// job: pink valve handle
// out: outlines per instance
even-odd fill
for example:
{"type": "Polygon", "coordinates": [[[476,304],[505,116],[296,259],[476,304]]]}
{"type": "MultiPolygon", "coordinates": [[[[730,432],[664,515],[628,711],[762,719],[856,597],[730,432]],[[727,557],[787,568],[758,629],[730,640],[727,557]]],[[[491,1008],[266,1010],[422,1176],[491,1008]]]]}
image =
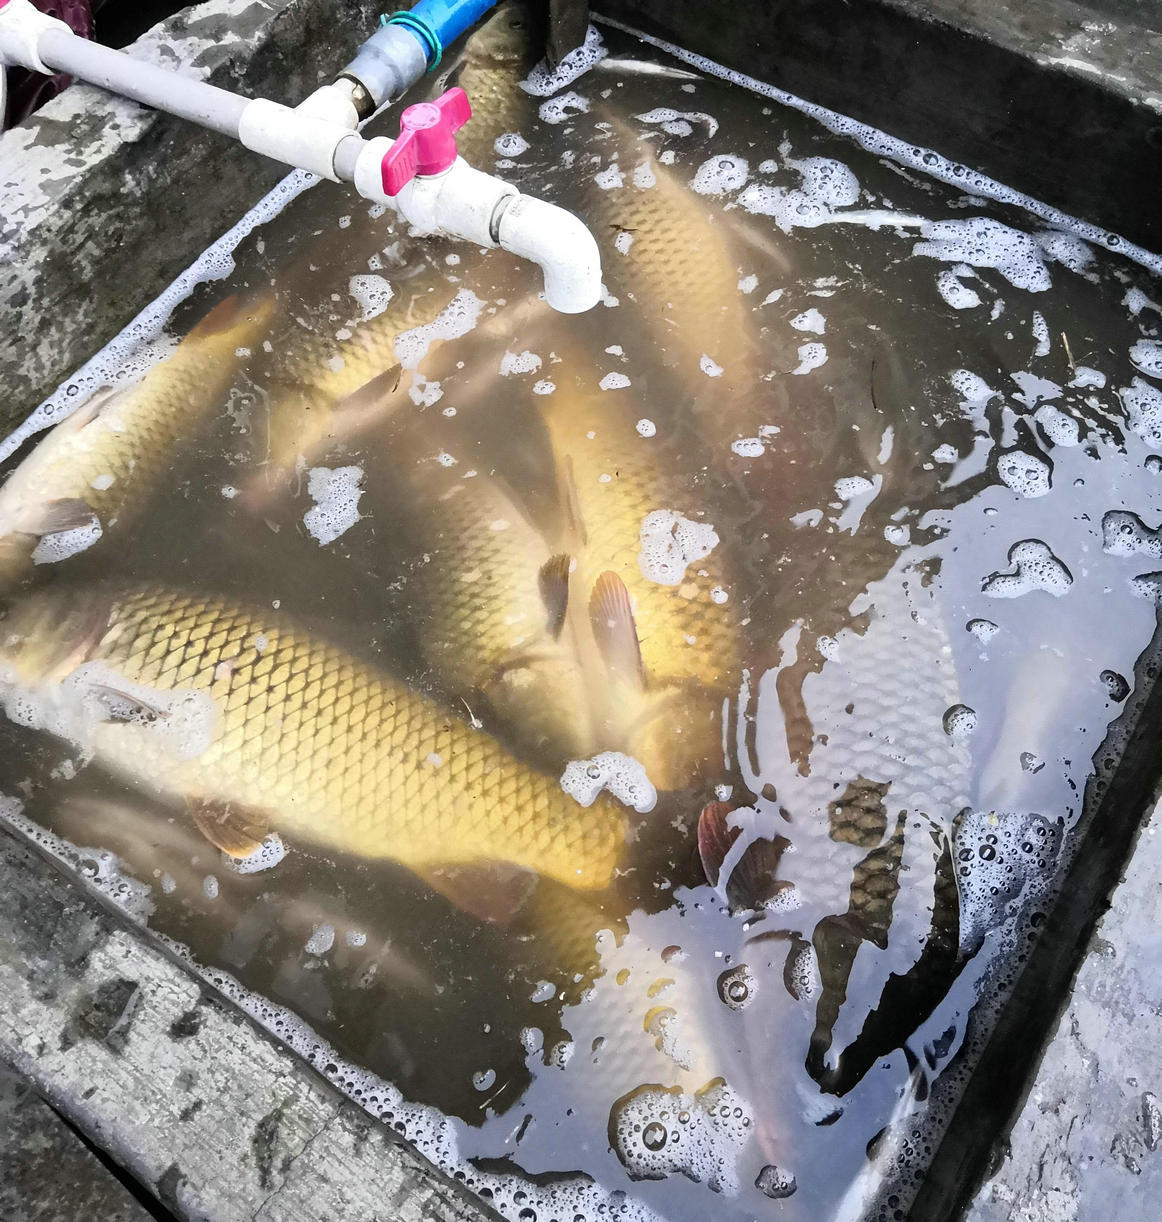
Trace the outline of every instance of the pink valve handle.
{"type": "Polygon", "coordinates": [[[454,133],[460,129],[472,115],[468,97],[462,88],[454,87],[432,102],[414,104],[405,109],[400,120],[401,133],[383,158],[381,166],[383,191],[389,196],[396,196],[413,177],[439,174],[450,167],[458,156],[454,133]]]}

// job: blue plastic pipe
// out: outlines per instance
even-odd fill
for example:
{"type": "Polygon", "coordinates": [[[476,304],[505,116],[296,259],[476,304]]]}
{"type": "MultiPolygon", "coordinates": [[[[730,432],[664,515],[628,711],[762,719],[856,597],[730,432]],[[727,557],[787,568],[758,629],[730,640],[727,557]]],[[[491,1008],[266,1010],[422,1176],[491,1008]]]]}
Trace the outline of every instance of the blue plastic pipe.
{"type": "Polygon", "coordinates": [[[478,21],[490,9],[495,6],[498,0],[419,0],[410,10],[395,13],[388,19],[388,23],[404,27],[417,37],[424,47],[429,69],[438,65],[444,49],[478,21]]]}

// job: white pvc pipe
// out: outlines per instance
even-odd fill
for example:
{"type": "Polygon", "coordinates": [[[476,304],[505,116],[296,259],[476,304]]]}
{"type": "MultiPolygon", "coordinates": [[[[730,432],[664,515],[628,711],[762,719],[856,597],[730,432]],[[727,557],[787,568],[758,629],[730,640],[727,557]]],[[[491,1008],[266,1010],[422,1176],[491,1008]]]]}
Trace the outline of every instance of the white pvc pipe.
{"type": "Polygon", "coordinates": [[[237,139],[242,114],[249,100],[204,82],[176,73],[79,37],[67,29],[48,28],[37,39],[37,51],[43,63],[56,72],[63,72],[118,94],[189,120],[237,139]]]}

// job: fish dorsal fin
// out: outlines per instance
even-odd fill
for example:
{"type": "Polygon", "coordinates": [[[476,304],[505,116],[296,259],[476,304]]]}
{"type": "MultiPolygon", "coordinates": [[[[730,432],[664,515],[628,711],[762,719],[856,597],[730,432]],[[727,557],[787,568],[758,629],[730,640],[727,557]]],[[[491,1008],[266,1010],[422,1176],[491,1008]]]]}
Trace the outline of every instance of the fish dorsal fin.
{"type": "Polygon", "coordinates": [[[390,411],[389,404],[399,388],[402,376],[402,365],[396,363],[337,401],[333,410],[333,425],[331,435],[344,439],[375,424],[390,411]]]}
{"type": "Polygon", "coordinates": [[[559,639],[568,610],[570,568],[573,558],[567,553],[560,553],[552,557],[542,565],[538,575],[539,592],[547,615],[546,627],[553,640],[559,639]]]}
{"type": "Polygon", "coordinates": [[[241,804],[210,799],[187,799],[187,806],[198,829],[211,844],[233,857],[247,857],[260,848],[264,837],[270,829],[268,820],[264,814],[241,804]]]}
{"type": "Polygon", "coordinates": [[[576,485],[572,455],[565,455],[558,467],[558,480],[567,537],[579,549],[585,546],[587,538],[576,485]]]}
{"type": "Polygon", "coordinates": [[[523,907],[534,889],[538,877],[533,871],[507,863],[497,862],[482,862],[477,864],[437,867],[416,871],[425,883],[463,912],[487,923],[504,926],[509,924],[523,907]]]}
{"type": "Polygon", "coordinates": [[[615,573],[608,571],[601,574],[595,583],[590,597],[589,610],[591,627],[603,660],[612,677],[641,687],[645,687],[645,677],[637,629],[627,589],[623,580],[615,573]]]}

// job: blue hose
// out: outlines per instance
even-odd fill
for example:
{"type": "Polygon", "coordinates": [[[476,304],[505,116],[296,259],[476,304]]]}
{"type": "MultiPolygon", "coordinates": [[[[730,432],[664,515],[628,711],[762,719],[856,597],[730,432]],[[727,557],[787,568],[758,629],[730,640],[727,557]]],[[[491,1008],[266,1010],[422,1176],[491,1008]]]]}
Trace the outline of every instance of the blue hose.
{"type": "Polygon", "coordinates": [[[498,0],[419,0],[411,10],[396,13],[387,19],[387,23],[404,27],[418,39],[424,48],[430,70],[439,63],[444,48],[477,22],[484,14],[496,4],[498,0]]]}

